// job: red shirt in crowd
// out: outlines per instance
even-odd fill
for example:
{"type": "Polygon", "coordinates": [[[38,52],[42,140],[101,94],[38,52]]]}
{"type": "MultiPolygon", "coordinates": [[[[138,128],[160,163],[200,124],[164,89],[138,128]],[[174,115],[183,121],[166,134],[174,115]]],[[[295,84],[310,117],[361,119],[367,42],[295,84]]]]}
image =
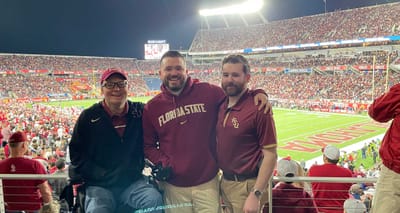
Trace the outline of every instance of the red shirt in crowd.
{"type": "MultiPolygon", "coordinates": [[[[349,198],[349,190],[352,184],[353,183],[339,183],[317,182],[311,182],[315,204],[320,212],[329,213],[343,213],[343,205],[345,200],[349,198]]],[[[321,165],[313,165],[309,170],[309,177],[352,177],[352,173],[349,169],[341,167],[335,164],[327,163],[321,165]]]]}
{"type": "MultiPolygon", "coordinates": [[[[4,179],[3,181],[4,189],[4,200],[6,204],[6,210],[19,210],[32,211],[39,210],[41,207],[42,200],[37,186],[45,182],[47,180],[8,180],[4,179]]],[[[36,160],[31,159],[23,157],[17,157],[15,158],[8,158],[0,161],[0,173],[5,174],[46,174],[45,170],[41,163],[36,160]]]]}

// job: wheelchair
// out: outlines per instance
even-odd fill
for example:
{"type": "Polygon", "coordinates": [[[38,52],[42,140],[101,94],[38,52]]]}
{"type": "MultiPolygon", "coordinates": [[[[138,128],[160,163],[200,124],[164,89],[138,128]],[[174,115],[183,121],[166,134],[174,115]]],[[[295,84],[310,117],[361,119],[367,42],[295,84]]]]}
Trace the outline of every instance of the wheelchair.
{"type": "MultiPolygon", "coordinates": [[[[60,213],[85,213],[84,208],[85,200],[85,196],[86,186],[82,178],[81,179],[78,174],[74,179],[70,179],[68,184],[63,190],[60,196],[60,202],[65,204],[66,207],[61,210],[60,213]]],[[[158,182],[155,177],[157,176],[156,172],[160,169],[155,167],[156,166],[146,159],[145,163],[145,167],[150,168],[152,173],[145,175],[145,177],[148,183],[153,185],[158,191],[162,193],[162,191],[158,186],[158,182]]],[[[126,213],[124,212],[132,213],[136,210],[125,204],[123,205],[119,205],[115,211],[117,213],[126,213]]],[[[69,172],[74,173],[73,168],[69,168],[69,172]]]]}
{"type": "Polygon", "coordinates": [[[84,213],[84,208],[85,189],[85,185],[81,182],[69,181],[68,185],[64,187],[64,188],[59,198],[60,204],[63,204],[61,210],[60,208],[60,213],[68,212],[77,213],[84,213]]]}

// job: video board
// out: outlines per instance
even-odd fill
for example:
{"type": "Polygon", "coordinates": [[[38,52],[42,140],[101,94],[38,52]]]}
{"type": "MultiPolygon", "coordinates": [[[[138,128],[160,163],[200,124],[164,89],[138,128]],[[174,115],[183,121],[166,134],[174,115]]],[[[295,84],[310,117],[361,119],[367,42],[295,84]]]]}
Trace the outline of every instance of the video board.
{"type": "Polygon", "coordinates": [[[145,44],[144,48],[145,54],[144,52],[145,59],[160,59],[163,54],[169,50],[169,44],[164,40],[150,40],[145,44]]]}

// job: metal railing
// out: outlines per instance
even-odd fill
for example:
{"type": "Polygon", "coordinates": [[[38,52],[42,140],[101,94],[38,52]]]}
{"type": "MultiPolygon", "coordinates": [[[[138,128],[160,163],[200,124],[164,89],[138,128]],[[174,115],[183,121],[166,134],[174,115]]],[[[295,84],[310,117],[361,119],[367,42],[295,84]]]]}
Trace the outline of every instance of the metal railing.
{"type": "MultiPolygon", "coordinates": [[[[269,212],[273,212],[272,211],[273,204],[272,199],[272,192],[273,182],[280,182],[278,181],[287,182],[302,182],[306,183],[317,182],[340,183],[376,183],[377,178],[351,178],[329,177],[274,177],[270,179],[269,184],[267,190],[268,196],[268,202],[272,205],[268,205],[269,212]]],[[[45,175],[23,174],[0,174],[0,212],[5,212],[5,206],[3,188],[3,179],[21,180],[44,179],[62,179],[69,178],[65,175],[54,174],[52,175],[45,175]]]]}
{"type": "Polygon", "coordinates": [[[43,179],[48,179],[46,180],[55,179],[65,179],[69,177],[66,175],[54,174],[52,175],[48,174],[44,175],[30,174],[0,174],[0,212],[2,213],[6,212],[5,211],[4,190],[3,179],[12,180],[24,180],[43,179]]]}

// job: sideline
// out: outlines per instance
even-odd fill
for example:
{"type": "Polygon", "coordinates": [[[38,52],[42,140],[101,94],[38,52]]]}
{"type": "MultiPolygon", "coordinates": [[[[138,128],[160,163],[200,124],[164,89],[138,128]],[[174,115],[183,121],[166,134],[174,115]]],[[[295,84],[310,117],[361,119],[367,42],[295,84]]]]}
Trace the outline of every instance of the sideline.
{"type": "MultiPolygon", "coordinates": [[[[368,139],[361,141],[345,147],[340,148],[341,153],[341,155],[344,150],[347,153],[355,151],[361,150],[365,143],[371,142],[373,140],[379,140],[381,141],[384,135],[384,133],[379,135],[378,135],[368,139]]],[[[306,161],[306,163],[305,167],[309,169],[316,161],[319,164],[323,164],[323,160],[322,155],[320,156],[306,161]]]]}

